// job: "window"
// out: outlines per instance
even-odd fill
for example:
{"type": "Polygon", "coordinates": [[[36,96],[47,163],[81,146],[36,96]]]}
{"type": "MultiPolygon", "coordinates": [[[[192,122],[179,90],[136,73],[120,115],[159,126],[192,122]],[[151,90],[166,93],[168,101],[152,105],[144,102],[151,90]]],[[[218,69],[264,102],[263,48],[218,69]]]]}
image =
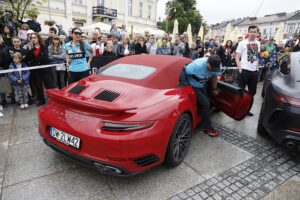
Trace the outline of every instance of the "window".
{"type": "Polygon", "coordinates": [[[151,19],[152,7],[151,5],[148,5],[148,13],[147,18],[150,19],[151,19]]]}
{"type": "Polygon", "coordinates": [[[97,6],[104,6],[105,4],[105,0],[97,0],[97,6]]]}
{"type": "Polygon", "coordinates": [[[264,35],[268,32],[267,31],[266,29],[263,29],[263,33],[264,35]]]}
{"type": "Polygon", "coordinates": [[[100,75],[116,77],[123,78],[138,80],[141,80],[146,78],[155,72],[156,70],[155,68],[146,66],[130,64],[118,64],[114,65],[101,68],[95,73],[99,75],[100,75]]]}
{"type": "Polygon", "coordinates": [[[294,27],[292,26],[290,26],[288,30],[288,34],[293,34],[294,32],[294,27]]]}
{"type": "Polygon", "coordinates": [[[134,0],[128,0],[128,15],[131,16],[132,16],[132,1],[134,0]]]}
{"type": "Polygon", "coordinates": [[[83,27],[83,23],[78,22],[74,22],[75,27],[78,28],[83,27]]]}
{"type": "Polygon", "coordinates": [[[139,2],[139,17],[142,17],[143,11],[143,3],[141,2],[139,2]]]}
{"type": "Polygon", "coordinates": [[[73,3],[78,4],[82,4],[82,0],[73,0],[73,3]]]}

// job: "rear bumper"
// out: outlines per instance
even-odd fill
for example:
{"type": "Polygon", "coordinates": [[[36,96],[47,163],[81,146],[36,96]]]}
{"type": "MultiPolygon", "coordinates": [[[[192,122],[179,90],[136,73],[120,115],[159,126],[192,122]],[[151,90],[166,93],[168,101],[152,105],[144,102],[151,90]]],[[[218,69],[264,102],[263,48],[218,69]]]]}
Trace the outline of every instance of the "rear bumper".
{"type": "Polygon", "coordinates": [[[106,163],[100,162],[96,160],[93,160],[83,156],[77,155],[69,151],[59,147],[50,142],[45,138],[42,136],[41,136],[45,144],[52,148],[54,150],[72,160],[80,164],[97,170],[103,173],[113,175],[126,177],[131,176],[138,174],[139,173],[132,173],[122,168],[122,167],[106,163]]]}
{"type": "Polygon", "coordinates": [[[263,124],[268,133],[272,136],[277,143],[282,144],[287,140],[291,140],[296,142],[300,144],[300,131],[299,127],[300,117],[300,108],[283,106],[282,105],[274,104],[276,105],[272,105],[266,106],[264,117],[263,124]]]}
{"type": "Polygon", "coordinates": [[[39,132],[46,144],[55,150],[83,164],[96,169],[104,173],[122,176],[130,176],[146,170],[162,163],[163,162],[169,138],[173,128],[173,124],[167,120],[159,120],[150,128],[130,133],[118,133],[112,134],[102,133],[99,127],[99,122],[101,119],[91,116],[85,116],[81,114],[69,112],[63,116],[56,117],[52,110],[43,107],[38,111],[39,119],[39,132]],[[80,149],[76,149],[66,145],[58,141],[54,138],[50,136],[49,131],[50,127],[54,127],[60,130],[80,138],[81,142],[80,149]],[[116,169],[116,171],[120,170],[123,173],[113,173],[104,171],[102,166],[116,169]]]}

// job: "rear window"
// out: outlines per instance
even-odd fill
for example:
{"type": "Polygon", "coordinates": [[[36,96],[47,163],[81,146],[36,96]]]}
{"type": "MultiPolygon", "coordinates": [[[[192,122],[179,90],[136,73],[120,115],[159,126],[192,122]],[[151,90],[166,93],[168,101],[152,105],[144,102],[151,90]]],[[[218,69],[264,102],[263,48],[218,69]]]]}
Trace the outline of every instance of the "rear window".
{"type": "Polygon", "coordinates": [[[138,80],[141,80],[146,78],[152,74],[156,71],[156,68],[151,67],[147,66],[130,64],[115,64],[117,65],[108,66],[101,68],[95,73],[99,75],[100,75],[116,77],[123,78],[138,80]]]}

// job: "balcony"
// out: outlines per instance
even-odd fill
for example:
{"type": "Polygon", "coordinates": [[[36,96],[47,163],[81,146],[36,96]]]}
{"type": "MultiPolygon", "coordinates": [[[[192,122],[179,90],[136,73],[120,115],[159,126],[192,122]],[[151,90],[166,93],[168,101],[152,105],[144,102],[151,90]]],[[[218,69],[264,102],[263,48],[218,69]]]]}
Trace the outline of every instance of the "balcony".
{"type": "Polygon", "coordinates": [[[117,18],[117,11],[116,9],[112,9],[102,6],[96,6],[94,7],[93,8],[93,17],[102,17],[106,18],[115,19],[117,18]]]}

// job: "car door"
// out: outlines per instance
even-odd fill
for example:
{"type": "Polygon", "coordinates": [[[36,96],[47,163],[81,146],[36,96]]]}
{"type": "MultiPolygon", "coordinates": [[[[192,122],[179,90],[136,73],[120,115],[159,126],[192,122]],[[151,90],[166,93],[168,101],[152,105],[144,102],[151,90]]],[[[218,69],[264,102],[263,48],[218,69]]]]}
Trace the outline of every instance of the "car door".
{"type": "Polygon", "coordinates": [[[242,120],[247,114],[250,110],[252,106],[253,102],[253,98],[248,91],[233,85],[220,81],[218,81],[218,85],[217,85],[219,92],[219,93],[216,97],[210,96],[211,101],[214,106],[232,118],[236,120],[242,120]]]}

